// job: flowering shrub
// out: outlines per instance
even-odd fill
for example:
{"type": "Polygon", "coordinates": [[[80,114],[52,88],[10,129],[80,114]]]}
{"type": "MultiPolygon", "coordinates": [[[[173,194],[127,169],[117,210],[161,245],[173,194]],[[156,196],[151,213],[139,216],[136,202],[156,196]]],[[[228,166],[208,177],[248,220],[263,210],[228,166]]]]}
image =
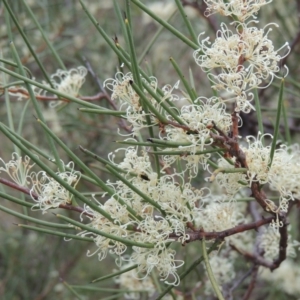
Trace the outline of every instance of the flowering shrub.
{"type": "MultiPolygon", "coordinates": [[[[127,53],[116,37],[113,43],[91,14],[83,1],[79,1],[87,15],[122,63],[117,69],[127,67],[128,72],[117,71],[114,78],[105,79],[100,93],[95,96],[83,96],[83,86],[89,71],[93,75],[92,69],[82,66],[70,69],[59,69],[44,82],[27,77],[17,53],[13,51],[20,74],[1,67],[1,71],[22,80],[19,84],[2,85],[8,97],[32,101],[37,115],[37,122],[44,132],[52,155],[46,154],[14,131],[13,127],[0,124],[0,131],[13,142],[17,149],[8,163],[1,157],[0,182],[31,197],[31,210],[42,210],[43,214],[53,209],[72,210],[78,213],[77,218],[56,214],[73,231],[72,235],[62,231],[64,238],[94,242],[94,250],[87,250],[88,257],[97,254],[100,262],[110,256],[114,257],[118,268],[115,281],[120,287],[128,289],[123,296],[129,299],[139,299],[140,292],[145,291],[149,297],[161,299],[174,288],[173,299],[183,299],[185,293],[180,291],[181,281],[203,262],[209,278],[201,278],[201,288],[204,295],[214,295],[223,300],[229,292],[231,298],[239,275],[233,263],[242,257],[254,265],[248,273],[253,277],[246,288],[244,300],[250,297],[259,269],[277,270],[288,256],[295,257],[299,244],[288,232],[288,215],[300,198],[299,145],[278,140],[283,97],[283,84],[289,70],[279,65],[291,52],[288,43],[276,48],[269,36],[274,24],[268,24],[261,28],[257,16],[261,7],[273,1],[206,0],[205,17],[217,14],[232,18],[231,22],[221,24],[213,43],[200,32],[197,45],[193,29],[189,27],[191,39],[187,38],[175,29],[154,15],[160,23],[193,49],[190,54],[211,82],[211,97],[204,97],[187,81],[173,59],[170,59],[181,81],[163,85],[153,76],[148,76],[139,65],[133,43],[133,28],[128,10],[123,25],[127,53]],[[106,180],[86,164],[67,143],[57,136],[47,123],[38,102],[49,101],[49,110],[67,104],[78,104],[80,112],[120,117],[118,132],[122,140],[118,141],[122,146],[108,154],[108,159],[101,157],[87,149],[80,147],[84,154],[102,163],[111,176],[106,180]],[[273,134],[265,133],[257,90],[265,90],[276,79],[282,79],[273,134]],[[240,136],[244,115],[257,113],[258,129],[255,135],[240,136]],[[189,266],[182,253],[183,249],[201,240],[202,250],[197,249],[198,259],[189,266]],[[61,160],[56,145],[64,150],[71,161],[66,164],[61,160]],[[87,181],[93,191],[88,194],[80,184],[87,181]],[[110,108],[106,105],[91,103],[100,100],[106,100],[110,108]],[[38,171],[31,170],[34,164],[38,171]],[[9,180],[3,178],[8,173],[9,180]]],[[[15,199],[1,192],[2,197],[28,207],[28,202],[15,199]]],[[[136,0],[131,0],[131,5],[136,5],[151,15],[147,6],[136,0]]],[[[183,9],[181,2],[176,1],[179,10],[183,9]]],[[[193,297],[198,293],[195,282],[193,297]]],[[[10,8],[5,0],[5,8],[10,8]]],[[[184,21],[189,22],[183,13],[184,21]]]]}

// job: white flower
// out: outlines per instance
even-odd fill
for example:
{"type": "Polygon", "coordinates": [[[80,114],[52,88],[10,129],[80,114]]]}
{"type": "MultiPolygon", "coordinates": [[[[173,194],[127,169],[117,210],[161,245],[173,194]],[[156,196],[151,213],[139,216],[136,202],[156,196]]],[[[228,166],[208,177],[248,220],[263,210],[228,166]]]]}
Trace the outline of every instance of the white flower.
{"type": "Polygon", "coordinates": [[[79,91],[85,81],[85,78],[87,74],[87,70],[84,66],[80,66],[76,68],[73,68],[67,71],[65,70],[58,69],[57,72],[52,75],[51,76],[51,81],[54,87],[54,88],[60,92],[67,94],[74,97],[78,97],[79,91]]]}
{"type": "MultiPolygon", "coordinates": [[[[140,299],[140,295],[139,291],[142,292],[147,292],[149,300],[152,296],[153,296],[156,290],[156,289],[151,279],[152,278],[147,277],[139,280],[136,268],[125,273],[123,273],[115,279],[115,280],[118,285],[119,283],[121,288],[129,290],[129,291],[124,294],[125,299],[140,299]]],[[[130,267],[134,264],[130,263],[126,263],[128,264],[123,265],[121,269],[122,270],[130,267]]]]}
{"type": "Polygon", "coordinates": [[[300,271],[298,261],[290,259],[287,259],[281,263],[280,267],[272,271],[267,268],[261,267],[260,269],[259,276],[270,283],[272,287],[276,287],[277,290],[286,292],[289,295],[295,296],[295,299],[299,299],[300,291],[300,271]]]}
{"type": "MultiPolygon", "coordinates": [[[[72,196],[70,192],[54,179],[47,175],[46,171],[39,171],[41,172],[31,174],[31,180],[33,185],[30,192],[33,200],[38,203],[32,207],[37,207],[41,209],[45,214],[47,209],[59,207],[60,204],[71,204],[72,196]],[[35,195],[37,195],[37,200],[35,196],[35,195]]],[[[79,181],[81,174],[79,171],[74,171],[74,162],[70,162],[63,168],[70,168],[70,171],[58,172],[56,174],[69,185],[75,188],[79,181]]]]}
{"type": "MultiPolygon", "coordinates": [[[[266,227],[263,227],[263,232],[259,237],[259,247],[260,251],[263,251],[265,257],[270,260],[274,260],[274,259],[278,258],[279,250],[279,246],[280,236],[281,238],[279,231],[271,226],[266,227]]],[[[287,254],[288,257],[296,257],[296,253],[294,248],[298,246],[298,242],[292,242],[291,240],[291,236],[289,233],[288,237],[287,254]]],[[[291,226],[289,226],[288,228],[289,232],[291,230],[291,226]]]]}
{"type": "MultiPolygon", "coordinates": [[[[87,70],[84,66],[79,66],[79,67],[68,70],[69,71],[59,69],[55,72],[57,73],[52,74],[50,79],[52,83],[54,89],[55,89],[60,92],[67,94],[73,97],[78,97],[79,95],[79,91],[83,84],[84,84],[86,75],[87,75],[87,70]]],[[[63,102],[61,101],[56,100],[54,101],[50,101],[49,104],[50,107],[53,108],[57,106],[63,102]]],[[[50,87],[49,83],[43,83],[49,87],[50,87]]]]}
{"type": "MultiPolygon", "coordinates": [[[[137,175],[145,181],[146,180],[142,178],[146,178],[150,185],[155,185],[157,182],[157,173],[153,171],[149,155],[145,152],[143,150],[139,156],[138,152],[138,148],[131,146],[127,148],[119,148],[113,152],[109,153],[108,158],[113,164],[117,166],[128,174],[132,173],[137,175]],[[115,162],[116,154],[121,151],[125,151],[125,153],[122,161],[118,163],[115,162]]],[[[125,140],[127,141],[131,140],[132,141],[136,141],[131,139],[125,140]]]]}
{"type": "MultiPolygon", "coordinates": [[[[232,258],[228,257],[228,253],[225,258],[225,256],[220,256],[215,253],[214,254],[214,255],[209,258],[209,262],[211,267],[213,271],[214,277],[216,281],[222,290],[222,285],[223,285],[232,281],[235,277],[234,262],[233,264],[232,258]]],[[[214,289],[212,286],[210,281],[207,281],[205,285],[205,294],[208,295],[214,295],[214,289]]]]}
{"type": "Polygon", "coordinates": [[[104,86],[112,92],[111,98],[114,100],[115,99],[119,100],[121,104],[121,108],[122,108],[124,103],[125,103],[135,111],[140,112],[142,109],[140,102],[140,98],[137,93],[136,93],[132,87],[131,82],[133,82],[133,77],[132,73],[123,74],[122,72],[117,72],[115,76],[115,79],[111,78],[104,81],[104,86]]]}
{"type": "Polygon", "coordinates": [[[208,99],[204,97],[200,97],[195,100],[196,104],[192,105],[182,106],[180,116],[192,131],[197,131],[200,137],[201,135],[208,139],[210,130],[214,122],[217,127],[226,133],[228,133],[232,124],[231,118],[230,114],[226,113],[225,109],[226,109],[225,105],[221,101],[221,99],[214,97],[208,99]]]}
{"type": "MultiPolygon", "coordinates": [[[[229,198],[233,197],[240,189],[244,187],[245,186],[238,182],[240,181],[247,182],[246,177],[246,175],[241,173],[233,173],[219,172],[216,176],[216,180],[220,187],[224,188],[229,198]]],[[[222,158],[218,160],[218,164],[219,168],[232,169],[235,167],[225,160],[225,159],[222,158]]],[[[235,157],[231,160],[235,161],[235,157]]]]}
{"type": "Polygon", "coordinates": [[[201,164],[205,170],[206,168],[206,163],[210,156],[210,153],[202,154],[196,153],[207,150],[207,146],[211,145],[213,141],[210,137],[211,128],[215,125],[225,133],[228,133],[232,124],[232,119],[230,114],[226,113],[225,108],[225,104],[221,102],[221,99],[214,97],[210,98],[200,97],[195,100],[195,104],[182,106],[180,113],[180,117],[190,129],[190,133],[181,128],[169,126],[165,127],[166,134],[166,138],[160,137],[168,141],[178,143],[178,148],[168,148],[165,150],[169,152],[174,151],[184,151],[189,152],[188,155],[175,156],[173,155],[164,155],[163,158],[168,167],[170,165],[179,159],[187,162],[186,168],[191,171],[191,176],[196,176],[198,172],[198,165],[201,164]]]}
{"type": "Polygon", "coordinates": [[[256,138],[252,136],[247,136],[246,139],[248,143],[248,148],[242,147],[240,148],[244,151],[248,168],[247,174],[249,179],[249,187],[253,181],[257,181],[261,184],[264,184],[268,182],[268,176],[270,156],[270,152],[271,146],[264,146],[262,140],[270,134],[265,134],[260,137],[260,139],[256,138]]]}
{"type": "Polygon", "coordinates": [[[232,0],[228,1],[220,0],[204,0],[207,5],[207,9],[205,13],[206,16],[210,16],[211,14],[218,13],[222,15],[228,16],[235,15],[240,21],[244,21],[250,17],[256,18],[255,16],[259,10],[261,6],[265,5],[273,1],[271,0],[246,0],[248,1],[240,0],[232,0]]]}
{"type": "Polygon", "coordinates": [[[288,212],[288,201],[296,199],[300,197],[300,188],[299,184],[300,178],[300,167],[299,158],[300,152],[299,145],[293,145],[289,147],[282,144],[280,148],[275,150],[275,152],[270,170],[269,169],[268,179],[271,189],[280,192],[280,200],[279,209],[284,212],[288,212]]]}
{"type": "Polygon", "coordinates": [[[2,158],[0,158],[0,162],[4,165],[4,167],[0,167],[0,173],[2,171],[8,174],[11,179],[16,183],[21,186],[26,187],[28,187],[29,183],[29,176],[30,178],[29,172],[34,165],[35,164],[30,164],[30,158],[26,155],[23,160],[22,158],[18,153],[14,152],[13,154],[12,152],[12,160],[11,160],[7,163],[4,162],[2,158]]]}
{"type": "MultiPolygon", "coordinates": [[[[205,199],[210,192],[206,187],[198,190],[192,188],[190,184],[184,182],[184,178],[179,174],[169,175],[161,175],[159,179],[157,173],[153,171],[150,159],[146,152],[142,152],[139,156],[136,147],[127,147],[125,154],[125,158],[118,165],[115,161],[115,154],[111,153],[109,157],[110,161],[126,172],[125,178],[140,191],[158,203],[162,210],[177,220],[183,222],[192,222],[195,213],[197,215],[201,200],[205,199]],[[177,183],[178,178],[183,184],[177,183]]],[[[138,194],[134,192],[126,185],[120,181],[114,183],[110,182],[107,184],[114,189],[116,195],[121,198],[139,214],[144,217],[152,214],[154,208],[144,201],[138,194]]],[[[117,152],[124,149],[118,149],[117,152]]],[[[181,226],[177,224],[176,226],[181,226]]]]}
{"type": "MultiPolygon", "coordinates": [[[[81,236],[87,236],[92,237],[97,248],[92,254],[89,250],[87,253],[87,256],[91,256],[97,253],[99,261],[100,261],[106,258],[108,251],[115,254],[119,256],[123,254],[127,250],[127,246],[122,243],[106,237],[101,235],[96,234],[88,231],[84,231],[79,234],[81,236]]],[[[109,220],[104,217],[100,214],[89,209],[89,213],[94,216],[90,217],[91,221],[89,224],[90,227],[111,235],[126,238],[128,235],[126,228],[120,224],[115,224],[109,220]]]]}
{"type": "MultiPolygon", "coordinates": [[[[132,87],[133,79],[132,73],[124,74],[120,72],[116,72],[115,78],[106,79],[103,85],[112,92],[111,98],[118,101],[120,104],[119,111],[126,111],[126,118],[129,123],[131,123],[132,129],[132,133],[128,135],[136,135],[141,129],[156,125],[160,122],[152,112],[145,113],[140,97],[132,87]],[[151,124],[148,124],[147,117],[151,120],[151,124]]],[[[141,77],[142,82],[156,94],[160,101],[158,101],[144,88],[142,92],[147,99],[156,110],[167,117],[171,117],[166,115],[166,113],[159,103],[166,101],[175,101],[179,99],[177,95],[172,93],[174,89],[178,89],[179,81],[173,86],[165,85],[162,89],[163,95],[159,95],[157,91],[158,84],[156,78],[152,76],[146,79],[141,77]]]]}
{"type": "Polygon", "coordinates": [[[205,71],[209,71],[215,68],[220,68],[219,75],[209,74],[209,78],[214,84],[213,88],[217,90],[225,90],[235,95],[237,103],[236,111],[240,111],[248,112],[253,108],[250,103],[254,96],[247,91],[257,88],[266,88],[260,86],[263,81],[268,81],[267,86],[271,83],[274,77],[279,71],[278,63],[283,57],[279,53],[282,49],[287,48],[289,53],[290,48],[287,43],[277,50],[275,50],[272,41],[268,39],[268,34],[271,30],[270,28],[265,32],[267,26],[277,24],[269,24],[261,29],[254,27],[249,27],[250,21],[248,24],[236,23],[237,33],[233,33],[223,22],[221,28],[217,33],[217,38],[211,46],[208,38],[200,40],[201,34],[199,36],[200,49],[195,51],[193,55],[197,64],[205,71]]]}
{"type": "Polygon", "coordinates": [[[280,148],[275,150],[271,166],[269,168],[270,158],[270,153],[271,147],[263,145],[262,140],[267,135],[263,135],[258,139],[250,135],[246,138],[249,145],[248,148],[241,147],[246,156],[246,160],[248,168],[247,174],[249,179],[249,187],[254,180],[262,184],[269,183],[271,189],[279,192],[280,196],[278,210],[277,212],[272,209],[277,206],[272,204],[272,200],[268,200],[268,207],[274,212],[278,213],[279,211],[284,212],[288,212],[288,205],[289,201],[299,197],[300,193],[299,180],[300,182],[300,165],[298,161],[300,151],[298,145],[293,145],[289,147],[285,145],[281,145],[280,148]]]}
{"type": "Polygon", "coordinates": [[[156,268],[161,279],[166,284],[175,286],[179,285],[180,281],[179,275],[177,273],[177,268],[183,265],[183,261],[175,259],[175,251],[169,248],[163,250],[155,248],[153,249],[149,249],[136,247],[132,247],[134,251],[129,260],[134,264],[138,264],[137,271],[138,275],[144,278],[148,276],[154,268],[156,268]]]}
{"type": "Polygon", "coordinates": [[[195,221],[197,228],[202,228],[205,232],[222,231],[236,226],[239,224],[244,222],[245,218],[243,213],[241,213],[239,205],[234,202],[225,202],[221,199],[219,202],[217,196],[212,197],[211,195],[212,200],[205,205],[195,221]]]}

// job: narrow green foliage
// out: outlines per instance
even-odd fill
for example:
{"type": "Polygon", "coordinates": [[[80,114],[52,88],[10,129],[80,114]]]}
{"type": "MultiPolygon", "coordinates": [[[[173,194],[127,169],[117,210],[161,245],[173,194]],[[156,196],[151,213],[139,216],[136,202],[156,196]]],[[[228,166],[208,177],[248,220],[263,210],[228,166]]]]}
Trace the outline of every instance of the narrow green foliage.
{"type": "Polygon", "coordinates": [[[275,151],[277,142],[280,124],[281,114],[283,103],[283,99],[284,83],[284,79],[282,79],[280,88],[278,101],[276,119],[274,129],[274,131],[272,143],[270,153],[270,158],[268,166],[271,167],[275,151]]]}

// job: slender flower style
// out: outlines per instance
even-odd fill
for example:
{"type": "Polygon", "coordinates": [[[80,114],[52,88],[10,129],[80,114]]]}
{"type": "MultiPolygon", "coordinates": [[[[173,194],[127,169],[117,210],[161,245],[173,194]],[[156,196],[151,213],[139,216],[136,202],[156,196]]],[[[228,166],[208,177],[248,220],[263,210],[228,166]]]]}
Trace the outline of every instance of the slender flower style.
{"type": "MultiPolygon", "coordinates": [[[[98,235],[88,231],[84,231],[78,234],[81,236],[88,236],[93,238],[94,242],[98,249],[91,253],[88,249],[87,256],[91,256],[97,253],[99,261],[105,259],[109,251],[119,256],[123,254],[127,250],[127,246],[120,242],[113,240],[101,235],[98,235]]],[[[88,212],[88,217],[90,220],[89,227],[99,230],[107,234],[110,234],[116,236],[123,237],[127,237],[128,233],[125,226],[123,226],[119,223],[113,223],[109,220],[104,217],[100,214],[94,211],[87,206],[85,206],[84,212],[88,212]]],[[[103,209],[108,211],[107,207],[109,204],[102,206],[99,202],[99,206],[103,209]]]]}

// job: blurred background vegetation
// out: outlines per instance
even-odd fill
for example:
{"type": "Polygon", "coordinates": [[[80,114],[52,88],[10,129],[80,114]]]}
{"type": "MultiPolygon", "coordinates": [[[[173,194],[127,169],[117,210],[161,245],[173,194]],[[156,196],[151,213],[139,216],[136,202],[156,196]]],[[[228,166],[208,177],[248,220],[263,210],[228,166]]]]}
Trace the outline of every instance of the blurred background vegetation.
{"type": "MultiPolygon", "coordinates": [[[[24,222],[0,211],[0,298],[6,300],[77,299],[67,285],[84,285],[95,279],[110,273],[115,266],[113,257],[99,263],[96,256],[86,258],[87,249],[94,250],[90,243],[67,241],[58,237],[40,234],[18,227],[14,224],[24,222]]],[[[105,79],[113,77],[117,70],[127,72],[126,68],[122,69],[117,57],[110,49],[91,23],[77,0],[16,0],[8,2],[31,44],[49,75],[55,73],[60,67],[49,49],[28,10],[28,6],[57,51],[68,70],[83,65],[94,71],[102,84],[105,79]]],[[[55,108],[49,108],[49,103],[43,103],[41,106],[48,125],[72,150],[95,170],[104,181],[108,176],[102,171],[100,165],[85,157],[78,149],[78,144],[106,158],[108,153],[119,147],[114,141],[121,139],[117,132],[118,121],[115,117],[80,113],[76,104],[62,105],[55,108]]],[[[285,100],[286,111],[289,117],[289,129],[293,142],[299,142],[300,120],[299,92],[300,56],[300,5],[298,0],[276,0],[270,5],[263,7],[257,16],[261,27],[270,22],[276,22],[280,27],[269,34],[277,49],[288,40],[293,49],[286,62],[289,68],[289,76],[286,81],[285,100]]],[[[170,56],[174,58],[187,78],[192,74],[199,96],[211,97],[212,93],[206,76],[194,62],[191,49],[166,30],[162,30],[156,41],[143,58],[141,65],[150,74],[157,77],[160,86],[167,84],[173,85],[179,80],[169,60],[170,56]]],[[[45,79],[11,18],[7,17],[3,3],[0,0],[0,49],[2,58],[12,60],[9,44],[10,40],[14,42],[23,64],[29,69],[33,77],[40,82],[45,79]]],[[[21,130],[22,136],[46,152],[49,152],[42,130],[36,123],[32,105],[11,96],[11,108],[16,129],[21,116],[25,112],[25,118],[21,130]]],[[[114,10],[113,1],[103,0],[85,0],[85,4],[110,37],[116,37],[121,45],[125,47],[120,25],[114,10]]],[[[215,15],[208,19],[203,16],[205,6],[202,0],[182,1],[196,33],[204,32],[214,40],[216,31],[222,21],[229,23],[225,18],[215,15]]],[[[158,30],[160,25],[132,4],[132,16],[135,44],[138,57],[142,55],[144,50],[158,30]]],[[[272,132],[280,82],[275,80],[268,90],[260,90],[266,131],[272,132]]],[[[172,15],[170,23],[179,30],[188,35],[182,19],[176,11],[176,6],[173,0],[150,1],[144,1],[157,15],[166,20],[172,15]]],[[[95,291],[77,290],[82,295],[82,299],[122,299],[121,295],[116,295],[116,283],[110,279],[100,284],[90,285],[91,289],[99,289],[95,291]],[[114,289],[106,291],[99,287],[114,289]]],[[[260,280],[251,299],[299,299],[300,295],[292,295],[260,280]]],[[[92,96],[100,92],[100,88],[95,77],[89,73],[80,95],[92,96]]],[[[241,135],[256,134],[257,128],[255,112],[243,116],[244,124],[241,130],[241,135]]],[[[5,161],[10,161],[14,146],[1,134],[0,157],[5,161]]],[[[195,287],[195,282],[200,281],[206,275],[199,269],[193,282],[183,282],[183,292],[195,287]]],[[[199,248],[199,244],[191,244],[185,252],[181,251],[189,263],[199,248]]],[[[0,96],[0,120],[7,124],[7,108],[4,97],[0,96]]],[[[290,218],[296,223],[294,237],[300,241],[300,214],[296,213],[290,218]]],[[[40,212],[28,210],[28,214],[57,222],[51,213],[42,216],[40,212]]],[[[243,261],[237,261],[237,274],[244,274],[248,267],[243,261]]],[[[0,198],[1,204],[20,212],[20,207],[0,198]]],[[[92,187],[83,182],[78,188],[83,191],[94,192],[92,187]]],[[[6,187],[0,186],[1,191],[20,196],[6,187]]],[[[71,211],[64,213],[76,219],[79,215],[71,211]]],[[[109,107],[105,99],[97,100],[103,106],[109,107]]],[[[60,157],[65,161],[69,161],[63,151],[60,157]]],[[[237,290],[235,294],[236,299],[240,299],[241,293],[237,290]]],[[[123,0],[117,1],[125,12],[123,0]]],[[[282,127],[281,134],[284,139],[286,132],[282,127]]],[[[6,77],[6,82],[13,82],[13,78],[6,77]]],[[[142,293],[141,299],[148,299],[142,293]]]]}

